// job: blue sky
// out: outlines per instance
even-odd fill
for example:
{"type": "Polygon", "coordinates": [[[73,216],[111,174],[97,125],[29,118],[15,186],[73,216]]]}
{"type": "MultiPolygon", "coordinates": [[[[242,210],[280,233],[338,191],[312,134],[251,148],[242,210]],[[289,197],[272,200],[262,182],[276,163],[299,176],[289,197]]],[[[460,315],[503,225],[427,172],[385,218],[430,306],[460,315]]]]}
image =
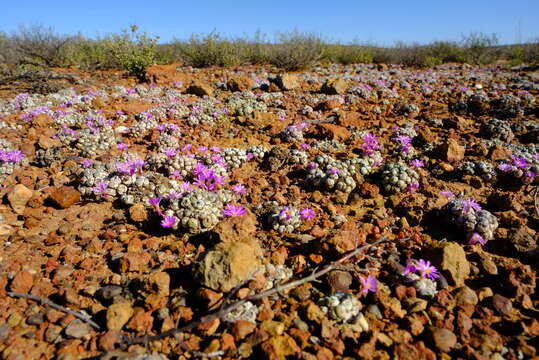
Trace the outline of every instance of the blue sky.
{"type": "Polygon", "coordinates": [[[0,12],[0,30],[9,33],[18,29],[19,25],[41,24],[51,26],[60,33],[82,33],[88,36],[103,36],[120,30],[134,23],[148,33],[161,36],[162,41],[167,41],[175,37],[183,39],[194,33],[208,33],[215,30],[224,35],[237,37],[254,34],[258,30],[272,38],[277,32],[294,30],[319,34],[327,40],[349,42],[354,40],[382,45],[392,45],[397,41],[425,43],[435,40],[460,40],[462,35],[471,32],[497,33],[501,44],[513,43],[539,38],[539,0],[459,0],[445,1],[401,0],[293,1],[270,0],[260,1],[230,0],[226,1],[200,0],[190,1],[94,0],[86,1],[48,0],[19,0],[15,1],[5,1],[0,12]]]}

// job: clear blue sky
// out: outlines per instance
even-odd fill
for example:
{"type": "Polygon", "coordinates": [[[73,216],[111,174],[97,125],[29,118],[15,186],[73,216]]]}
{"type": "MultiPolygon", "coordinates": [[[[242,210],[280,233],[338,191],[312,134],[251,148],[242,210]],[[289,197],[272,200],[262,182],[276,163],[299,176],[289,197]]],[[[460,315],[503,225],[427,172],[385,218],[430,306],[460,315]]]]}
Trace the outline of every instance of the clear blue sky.
{"type": "Polygon", "coordinates": [[[182,39],[193,33],[207,33],[215,29],[221,34],[234,37],[254,34],[258,30],[272,37],[279,31],[297,30],[303,32],[314,32],[329,40],[347,42],[357,39],[361,41],[385,45],[393,45],[395,41],[427,43],[433,40],[461,40],[461,35],[472,32],[497,33],[501,44],[532,40],[539,37],[539,0],[349,0],[345,1],[329,0],[294,1],[268,0],[235,1],[193,0],[189,1],[139,0],[86,0],[4,0],[0,12],[0,31],[11,33],[22,24],[29,25],[37,23],[54,27],[60,33],[80,33],[94,37],[116,32],[134,23],[148,33],[161,36],[162,41],[167,41],[175,37],[182,39]]]}

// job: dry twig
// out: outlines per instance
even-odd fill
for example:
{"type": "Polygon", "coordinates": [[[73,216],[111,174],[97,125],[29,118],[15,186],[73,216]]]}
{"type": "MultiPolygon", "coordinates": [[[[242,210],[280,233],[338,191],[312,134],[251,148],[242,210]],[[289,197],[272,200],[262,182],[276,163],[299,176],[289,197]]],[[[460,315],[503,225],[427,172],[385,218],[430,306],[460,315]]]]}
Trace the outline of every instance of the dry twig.
{"type": "MultiPolygon", "coordinates": [[[[204,316],[181,327],[172,329],[153,336],[145,336],[133,338],[125,338],[126,345],[141,344],[163,339],[184,332],[194,329],[200,325],[213,320],[222,318],[227,314],[238,308],[247,302],[253,302],[298,286],[313,281],[336,268],[349,259],[359,255],[364,251],[372,247],[388,240],[388,238],[384,236],[375,242],[359,247],[333,262],[320,270],[314,272],[310,275],[300,279],[276,286],[270,289],[254,295],[245,298],[204,316]]],[[[407,238],[399,240],[409,240],[407,238]]]]}
{"type": "Polygon", "coordinates": [[[77,312],[57,304],[45,298],[37,296],[29,295],[30,294],[11,292],[6,293],[11,297],[18,298],[22,298],[36,301],[55,309],[72,315],[84,322],[88,323],[91,326],[97,330],[101,331],[101,327],[87,316],[79,312],[77,312]]]}

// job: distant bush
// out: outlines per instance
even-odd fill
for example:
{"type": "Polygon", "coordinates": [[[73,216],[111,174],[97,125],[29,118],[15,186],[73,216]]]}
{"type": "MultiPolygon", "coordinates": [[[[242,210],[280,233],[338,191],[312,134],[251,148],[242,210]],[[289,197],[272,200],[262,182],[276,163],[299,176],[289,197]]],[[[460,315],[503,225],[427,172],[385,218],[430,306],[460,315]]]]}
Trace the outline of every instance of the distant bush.
{"type": "Polygon", "coordinates": [[[473,33],[463,36],[462,43],[467,61],[476,64],[485,64],[493,62],[499,57],[495,48],[498,43],[498,39],[496,34],[490,34],[472,32],[473,33]]]}
{"type": "Polygon", "coordinates": [[[176,40],[174,44],[177,56],[188,64],[194,67],[198,67],[221,66],[228,67],[240,64],[244,59],[244,45],[239,41],[233,41],[225,38],[215,32],[213,32],[205,36],[198,34],[194,34],[186,43],[176,40]]]}
{"type": "Polygon", "coordinates": [[[372,63],[374,54],[373,50],[366,46],[359,45],[355,44],[349,44],[345,45],[339,44],[325,44],[322,59],[325,61],[343,64],[372,63]]]}
{"type": "Polygon", "coordinates": [[[442,41],[435,41],[425,47],[427,47],[426,53],[429,54],[426,56],[433,57],[439,59],[442,63],[446,63],[450,62],[459,63],[465,62],[466,58],[465,59],[464,51],[458,44],[454,42],[442,41]]]}
{"type": "Polygon", "coordinates": [[[67,46],[73,38],[70,36],[57,34],[52,28],[41,25],[34,25],[30,27],[21,26],[18,32],[11,36],[11,42],[19,57],[18,61],[22,64],[38,65],[44,65],[50,67],[62,66],[66,64],[66,54],[65,50],[67,46]]]}
{"type": "Polygon", "coordinates": [[[281,33],[278,37],[278,43],[271,46],[268,57],[268,62],[273,65],[290,71],[306,69],[315,64],[323,56],[323,42],[319,36],[312,34],[306,34],[295,31],[290,33],[281,33]]]}
{"type": "Polygon", "coordinates": [[[153,38],[144,33],[139,33],[137,25],[132,25],[129,29],[124,29],[120,35],[113,35],[110,39],[110,50],[114,60],[124,69],[128,71],[130,75],[135,76],[140,81],[146,81],[146,68],[151,65],[155,64],[157,59],[157,45],[158,37],[153,38]]]}
{"type": "Polygon", "coordinates": [[[533,64],[539,64],[539,38],[534,41],[524,45],[523,47],[524,51],[524,60],[526,63],[533,64]]]}
{"type": "Polygon", "coordinates": [[[89,39],[79,35],[74,38],[66,48],[66,56],[69,63],[76,65],[80,68],[86,70],[109,69],[122,67],[112,53],[112,38],[96,39],[89,39]]]}

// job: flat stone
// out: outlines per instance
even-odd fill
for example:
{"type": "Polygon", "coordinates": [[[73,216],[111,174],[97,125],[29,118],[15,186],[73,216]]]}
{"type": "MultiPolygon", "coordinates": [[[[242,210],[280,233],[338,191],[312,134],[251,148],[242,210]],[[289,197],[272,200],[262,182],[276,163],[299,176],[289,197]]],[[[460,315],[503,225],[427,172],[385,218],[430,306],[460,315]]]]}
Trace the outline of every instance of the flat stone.
{"type": "Polygon", "coordinates": [[[117,330],[117,331],[121,330],[123,326],[127,323],[133,314],[134,311],[130,304],[124,303],[120,303],[116,304],[113,304],[108,307],[106,315],[106,319],[107,329],[112,330],[117,330]]]}
{"type": "Polygon", "coordinates": [[[48,198],[57,206],[63,209],[67,208],[76,203],[80,201],[80,194],[77,190],[72,187],[68,186],[61,186],[54,191],[48,198]]]}
{"type": "Polygon", "coordinates": [[[7,197],[8,201],[13,209],[18,215],[23,213],[27,203],[33,195],[33,191],[29,189],[25,186],[21,184],[18,184],[13,187],[11,191],[8,192],[7,197]]]}
{"type": "Polygon", "coordinates": [[[455,347],[457,340],[456,335],[451,331],[447,329],[443,328],[432,328],[431,331],[431,336],[434,344],[437,349],[442,352],[448,352],[455,347]]]}
{"type": "Polygon", "coordinates": [[[69,337],[74,338],[81,338],[85,336],[91,331],[91,327],[86,323],[78,319],[77,319],[75,320],[74,320],[67,326],[65,330],[65,334],[69,337]]]}

